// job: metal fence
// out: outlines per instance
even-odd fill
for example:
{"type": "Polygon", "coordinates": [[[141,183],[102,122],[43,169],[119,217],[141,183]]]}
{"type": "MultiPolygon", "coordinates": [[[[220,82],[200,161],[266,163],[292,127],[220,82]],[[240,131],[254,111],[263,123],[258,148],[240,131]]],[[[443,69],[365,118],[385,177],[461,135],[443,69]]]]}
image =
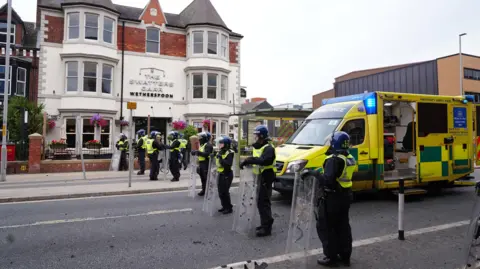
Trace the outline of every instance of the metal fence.
{"type": "Polygon", "coordinates": [[[24,161],[28,160],[29,154],[29,145],[28,140],[26,141],[20,141],[10,142],[7,144],[13,144],[15,147],[15,160],[18,161],[24,161]]]}
{"type": "Polygon", "coordinates": [[[114,151],[112,148],[81,148],[83,149],[69,148],[55,147],[47,146],[45,149],[45,159],[58,160],[62,160],[81,159],[80,154],[83,152],[84,159],[111,159],[114,151]]]}

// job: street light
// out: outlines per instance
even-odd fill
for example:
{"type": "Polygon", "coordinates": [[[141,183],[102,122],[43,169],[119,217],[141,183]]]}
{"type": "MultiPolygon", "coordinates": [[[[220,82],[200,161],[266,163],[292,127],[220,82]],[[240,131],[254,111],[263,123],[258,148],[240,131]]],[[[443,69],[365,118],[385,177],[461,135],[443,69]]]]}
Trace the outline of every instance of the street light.
{"type": "Polygon", "coordinates": [[[463,33],[459,35],[459,72],[460,78],[459,76],[460,86],[460,92],[462,96],[464,95],[463,84],[463,79],[464,75],[463,68],[462,48],[462,36],[468,35],[465,33],[463,33]]]}

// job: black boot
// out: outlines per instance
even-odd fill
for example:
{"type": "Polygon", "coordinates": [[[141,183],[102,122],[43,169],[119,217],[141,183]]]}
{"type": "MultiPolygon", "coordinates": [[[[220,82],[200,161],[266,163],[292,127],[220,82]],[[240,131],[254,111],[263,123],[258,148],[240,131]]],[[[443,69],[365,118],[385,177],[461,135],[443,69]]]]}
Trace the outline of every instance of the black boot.
{"type": "Polygon", "coordinates": [[[144,172],[140,171],[136,174],[139,175],[144,175],[144,172]]]}
{"type": "Polygon", "coordinates": [[[340,261],[344,266],[349,267],[350,267],[350,258],[348,257],[349,258],[344,258],[341,256],[339,256],[340,260],[340,261]]]}
{"type": "Polygon", "coordinates": [[[327,267],[338,267],[339,265],[338,260],[336,259],[331,259],[327,257],[325,257],[317,260],[317,264],[327,267]]]}
{"type": "Polygon", "coordinates": [[[178,182],[180,180],[178,179],[173,178],[171,181],[172,182],[178,182]]]}
{"type": "Polygon", "coordinates": [[[199,196],[204,196],[205,195],[205,191],[203,190],[199,192],[198,195],[199,196]]]}
{"type": "Polygon", "coordinates": [[[217,211],[221,213],[222,213],[227,209],[224,208],[222,208],[217,211]]]}
{"type": "Polygon", "coordinates": [[[257,229],[256,236],[259,237],[263,237],[270,236],[271,234],[271,228],[261,227],[258,231],[257,229]]]}
{"type": "Polygon", "coordinates": [[[233,210],[231,209],[225,209],[222,213],[225,215],[233,213],[233,210]]]}

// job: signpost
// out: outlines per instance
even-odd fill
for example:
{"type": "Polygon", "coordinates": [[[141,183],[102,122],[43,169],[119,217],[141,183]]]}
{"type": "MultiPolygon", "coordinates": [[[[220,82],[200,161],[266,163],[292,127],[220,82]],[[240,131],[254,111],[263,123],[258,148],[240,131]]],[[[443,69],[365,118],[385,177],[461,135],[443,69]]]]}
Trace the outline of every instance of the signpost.
{"type": "Polygon", "coordinates": [[[128,145],[129,147],[129,178],[128,187],[131,187],[131,183],[133,170],[133,143],[130,142],[133,142],[134,131],[133,116],[133,112],[137,107],[137,103],[135,102],[127,102],[127,107],[130,111],[129,119],[130,125],[130,129],[129,140],[130,140],[128,145]]]}

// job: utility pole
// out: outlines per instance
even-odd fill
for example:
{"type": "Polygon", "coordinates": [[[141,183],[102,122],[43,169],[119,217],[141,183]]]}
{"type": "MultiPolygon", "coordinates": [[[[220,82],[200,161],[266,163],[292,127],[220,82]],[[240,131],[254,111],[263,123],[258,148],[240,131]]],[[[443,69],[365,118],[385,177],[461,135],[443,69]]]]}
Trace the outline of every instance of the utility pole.
{"type": "Polygon", "coordinates": [[[2,136],[1,159],[1,176],[0,181],[6,181],[7,157],[7,150],[6,146],[7,134],[8,107],[8,90],[10,87],[10,63],[11,29],[12,4],[12,0],[7,0],[7,5],[8,9],[7,16],[7,31],[6,44],[5,67],[5,75],[3,109],[3,115],[2,136]]]}
{"type": "Polygon", "coordinates": [[[463,33],[459,35],[459,71],[460,78],[459,76],[460,88],[460,92],[462,97],[464,95],[463,82],[464,74],[463,70],[463,66],[462,47],[462,36],[465,36],[466,34],[467,33],[463,33]]]}

